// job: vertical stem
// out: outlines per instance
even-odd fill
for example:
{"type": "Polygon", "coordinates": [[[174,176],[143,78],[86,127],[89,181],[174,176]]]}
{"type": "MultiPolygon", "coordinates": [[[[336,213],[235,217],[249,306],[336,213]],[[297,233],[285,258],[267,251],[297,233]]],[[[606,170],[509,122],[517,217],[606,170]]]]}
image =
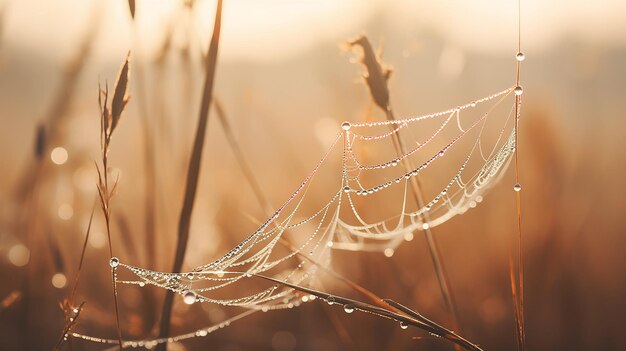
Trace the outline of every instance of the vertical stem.
{"type": "MultiPolygon", "coordinates": [[[[221,24],[222,4],[222,0],[218,0],[213,31],[206,60],[206,75],[197,128],[187,175],[186,188],[183,202],[183,206],[180,214],[178,230],[178,237],[175,257],[172,272],[180,272],[184,259],[188,241],[191,217],[195,200],[204,142],[208,120],[209,108],[211,104],[220,34],[221,24]]],[[[174,295],[174,291],[168,290],[166,294],[163,306],[160,325],[159,338],[166,338],[169,334],[171,313],[174,295]]],[[[167,342],[159,345],[158,350],[162,351],[167,350],[167,342]]]]}
{"type": "MultiPolygon", "coordinates": [[[[438,246],[432,234],[430,227],[428,226],[424,228],[424,232],[427,242],[430,254],[436,274],[443,299],[447,309],[451,313],[453,321],[452,329],[460,332],[460,326],[456,307],[456,303],[451,292],[449,280],[442,261],[438,246]]],[[[413,196],[418,206],[423,208],[424,204],[421,182],[418,175],[415,177],[411,177],[411,187],[413,196]]],[[[394,147],[399,157],[407,152],[398,134],[393,134],[394,147]]],[[[409,171],[413,168],[408,158],[404,158],[402,162],[406,170],[409,171]]],[[[388,107],[386,114],[388,120],[396,120],[391,107],[388,107]]],[[[430,223],[428,212],[419,216],[423,223],[430,223]]]]}
{"type": "MultiPolygon", "coordinates": [[[[524,275],[523,258],[522,235],[521,212],[521,193],[518,188],[515,195],[517,218],[517,254],[518,258],[517,267],[517,290],[516,288],[513,259],[511,258],[509,264],[512,293],[515,305],[516,336],[517,336],[518,349],[522,351],[526,350],[524,312],[524,275]]],[[[520,184],[519,167],[519,151],[518,137],[521,100],[521,95],[516,94],[515,99],[515,125],[514,123],[515,145],[514,159],[515,167],[515,178],[516,184],[520,184]]],[[[521,48],[521,0],[518,0],[518,54],[522,53],[521,48]]],[[[521,65],[521,60],[517,58],[516,67],[516,87],[520,87],[521,65]]]]}
{"type": "MultiPolygon", "coordinates": [[[[104,130],[105,135],[104,136],[103,159],[104,195],[104,199],[102,199],[103,205],[102,209],[104,214],[109,247],[110,259],[114,258],[113,254],[110,225],[110,217],[111,213],[109,200],[111,195],[108,185],[108,153],[110,137],[110,133],[108,136],[106,130],[104,130]]],[[[116,321],[116,325],[118,337],[118,342],[120,350],[122,350],[122,334],[120,324],[118,299],[117,298],[116,272],[116,268],[112,267],[111,273],[112,275],[112,284],[116,321]]]]}

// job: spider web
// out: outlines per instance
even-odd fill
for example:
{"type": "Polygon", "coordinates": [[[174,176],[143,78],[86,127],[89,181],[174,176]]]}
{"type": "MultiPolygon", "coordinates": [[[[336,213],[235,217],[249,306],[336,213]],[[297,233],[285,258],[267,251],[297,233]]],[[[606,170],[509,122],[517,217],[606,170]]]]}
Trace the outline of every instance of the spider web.
{"type": "MultiPolygon", "coordinates": [[[[478,205],[487,191],[501,178],[510,162],[515,149],[515,125],[520,113],[519,105],[515,116],[515,95],[522,94],[514,86],[493,94],[437,113],[394,120],[362,123],[344,123],[332,145],[312,171],[289,197],[268,219],[236,246],[214,261],[181,273],[160,272],[116,261],[112,264],[115,284],[151,285],[178,293],[186,303],[211,303],[245,308],[244,312],[213,326],[172,337],[122,342],[125,347],[151,347],[161,343],[178,341],[206,335],[254,312],[296,307],[315,298],[287,287],[262,281],[253,275],[263,275],[294,284],[313,287],[318,283],[317,270],[331,265],[331,250],[378,251],[390,257],[402,242],[412,240],[415,232],[439,225],[478,205]],[[305,211],[307,201],[319,171],[336,151],[341,153],[340,177],[340,187],[331,193],[326,202],[312,213],[305,211]],[[421,176],[433,183],[423,189],[426,197],[422,207],[409,194],[417,190],[412,179],[421,176]],[[404,155],[391,152],[394,138],[404,141],[409,147],[404,155]],[[131,280],[117,280],[117,273],[121,268],[132,276],[131,280]]],[[[72,332],[71,336],[95,342],[117,344],[119,340],[100,338],[72,332]]]]}

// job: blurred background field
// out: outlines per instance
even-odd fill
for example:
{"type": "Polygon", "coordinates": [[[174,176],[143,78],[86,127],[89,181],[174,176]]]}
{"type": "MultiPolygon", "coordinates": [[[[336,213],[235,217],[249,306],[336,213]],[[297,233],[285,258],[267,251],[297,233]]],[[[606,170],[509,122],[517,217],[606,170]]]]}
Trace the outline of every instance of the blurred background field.
{"type": "MultiPolygon", "coordinates": [[[[99,158],[98,82],[113,84],[115,75],[129,48],[132,52],[131,99],[111,148],[110,161],[121,181],[113,201],[114,249],[124,261],[161,270],[171,268],[186,168],[195,128],[203,78],[202,60],[211,32],[215,1],[138,0],[134,26],[125,1],[64,1],[5,0],[0,3],[0,271],[0,349],[51,349],[63,328],[63,315],[58,305],[69,293],[94,199],[97,178],[93,161],[99,158]],[[158,257],[145,256],[145,185],[143,113],[147,114],[156,159],[153,176],[158,186],[154,198],[158,257]],[[39,126],[45,126],[46,145],[37,157],[36,138],[39,126]]],[[[514,83],[518,4],[514,1],[226,1],[215,91],[255,174],[273,207],[281,204],[314,166],[339,131],[342,120],[381,119],[360,76],[363,71],[344,41],[364,32],[383,52],[384,61],[394,68],[389,84],[394,109],[399,118],[438,111],[505,89],[514,83]]],[[[526,287],[526,319],[529,350],[625,350],[624,330],[626,310],[624,191],[621,172],[626,170],[624,131],[626,127],[626,47],[625,2],[616,0],[593,3],[578,0],[565,3],[522,0],[522,28],[524,104],[520,128],[520,145],[526,287]]],[[[515,342],[507,263],[516,222],[512,170],[477,208],[435,229],[459,309],[463,335],[489,350],[513,350],[515,342]]],[[[211,335],[177,345],[180,349],[251,350],[452,350],[448,343],[363,314],[344,314],[341,308],[311,302],[297,309],[253,315],[211,335]]],[[[265,216],[239,168],[212,109],[185,268],[212,261],[250,233],[265,216]]],[[[402,245],[390,259],[379,253],[334,252],[333,267],[381,296],[401,301],[444,325],[450,325],[423,236],[402,245]]],[[[100,336],[115,337],[106,234],[100,213],[96,212],[77,300],[88,301],[78,329],[100,336]]],[[[123,287],[120,293],[124,334],[134,338],[153,336],[164,292],[123,287]]],[[[175,304],[172,330],[180,332],[217,322],[233,313],[226,307],[175,304]]],[[[104,349],[101,345],[74,341],[74,350],[104,349]]],[[[351,295],[344,287],[328,281],[325,289],[351,295]]]]}

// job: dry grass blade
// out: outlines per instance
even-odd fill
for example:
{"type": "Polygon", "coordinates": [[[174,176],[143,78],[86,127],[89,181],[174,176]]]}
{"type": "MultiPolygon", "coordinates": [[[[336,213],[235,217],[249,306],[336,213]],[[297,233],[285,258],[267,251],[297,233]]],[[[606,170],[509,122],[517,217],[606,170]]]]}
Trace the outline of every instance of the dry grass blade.
{"type": "Polygon", "coordinates": [[[127,92],[127,88],[129,84],[130,72],[129,60],[130,58],[130,52],[128,52],[126,59],[117,77],[114,89],[114,94],[112,99],[111,110],[111,128],[110,133],[112,133],[116,127],[121,117],[121,115],[125,107],[129,100],[129,96],[127,92]]]}
{"type": "MultiPolygon", "coordinates": [[[[221,27],[222,1],[218,0],[216,10],[213,32],[209,47],[206,63],[205,79],[197,129],[187,175],[185,194],[179,220],[177,245],[172,272],[180,272],[185,256],[188,241],[191,218],[195,200],[206,129],[208,122],[208,114],[212,99],[216,65],[221,27]]],[[[168,291],[164,301],[161,318],[159,337],[167,337],[169,334],[169,330],[173,300],[174,296],[173,291],[168,291]]],[[[158,346],[158,350],[167,350],[167,344],[163,344],[158,346]]]]}
{"type": "MultiPolygon", "coordinates": [[[[390,77],[391,71],[381,60],[380,55],[376,55],[369,41],[366,36],[362,35],[348,42],[349,45],[353,46],[357,45],[361,47],[363,53],[362,62],[367,70],[364,76],[372,97],[375,102],[386,114],[387,120],[394,120],[395,118],[391,105],[387,83],[388,78],[390,77]]],[[[441,293],[447,308],[452,316],[455,330],[460,330],[455,300],[451,291],[450,284],[442,260],[441,261],[439,250],[430,228],[426,228],[424,231],[432,261],[436,272],[441,293]]],[[[423,207],[424,203],[419,176],[410,178],[412,194],[416,203],[419,207],[423,207]]],[[[402,140],[397,134],[393,134],[393,139],[394,147],[398,156],[406,154],[406,149],[403,144],[402,140]]],[[[408,158],[403,158],[402,164],[407,172],[413,168],[408,158]]],[[[429,221],[427,213],[419,216],[425,224],[429,221]]]]}
{"type": "Polygon", "coordinates": [[[131,16],[131,17],[134,21],[135,18],[136,2],[135,0],[128,0],[128,5],[131,16]]]}
{"type": "MultiPolygon", "coordinates": [[[[113,184],[113,188],[109,188],[108,168],[108,157],[110,144],[114,130],[119,122],[122,113],[128,101],[127,93],[129,81],[129,69],[130,51],[119,71],[115,86],[111,107],[108,106],[108,85],[105,85],[105,90],[100,89],[98,100],[101,111],[100,120],[101,118],[100,143],[101,141],[102,169],[96,162],[96,167],[98,175],[98,180],[97,187],[101,208],[105,221],[108,243],[109,253],[111,260],[113,257],[113,248],[111,234],[111,212],[110,201],[116,189],[119,179],[116,179],[113,184]]],[[[120,350],[122,347],[122,334],[120,324],[116,280],[116,268],[112,267],[111,273],[114,303],[119,346],[120,350]]]]}
{"type": "Polygon", "coordinates": [[[70,295],[63,303],[62,308],[65,314],[65,322],[63,331],[54,349],[54,350],[58,350],[66,339],[71,329],[76,323],[85,302],[83,302],[77,306],[74,304],[75,296],[80,279],[87,246],[89,240],[95,208],[95,202],[90,215],[90,216],[85,237],[82,248],[77,271],[70,295]]]}
{"type": "Polygon", "coordinates": [[[369,313],[380,317],[385,318],[416,327],[423,330],[446,339],[463,348],[470,350],[478,351],[482,349],[464,338],[457,335],[452,331],[429,320],[428,323],[405,314],[397,313],[388,309],[372,305],[355,300],[319,291],[265,276],[259,275],[254,276],[279,284],[286,286],[298,291],[310,294],[325,300],[331,304],[337,304],[357,310],[369,313]]]}

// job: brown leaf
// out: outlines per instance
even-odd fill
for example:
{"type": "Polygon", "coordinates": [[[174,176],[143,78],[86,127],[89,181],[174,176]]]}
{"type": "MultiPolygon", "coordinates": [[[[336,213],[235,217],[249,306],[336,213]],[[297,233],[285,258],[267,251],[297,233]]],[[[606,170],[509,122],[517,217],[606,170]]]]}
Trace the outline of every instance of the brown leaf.
{"type": "Polygon", "coordinates": [[[128,0],[128,4],[131,16],[131,17],[134,21],[135,15],[135,0],[128,0]]]}
{"type": "Polygon", "coordinates": [[[129,83],[130,73],[129,64],[130,56],[130,52],[129,52],[124,63],[121,68],[118,75],[114,88],[114,94],[112,99],[111,112],[112,123],[111,124],[111,134],[119,122],[122,113],[129,99],[127,92],[129,83]]]}

